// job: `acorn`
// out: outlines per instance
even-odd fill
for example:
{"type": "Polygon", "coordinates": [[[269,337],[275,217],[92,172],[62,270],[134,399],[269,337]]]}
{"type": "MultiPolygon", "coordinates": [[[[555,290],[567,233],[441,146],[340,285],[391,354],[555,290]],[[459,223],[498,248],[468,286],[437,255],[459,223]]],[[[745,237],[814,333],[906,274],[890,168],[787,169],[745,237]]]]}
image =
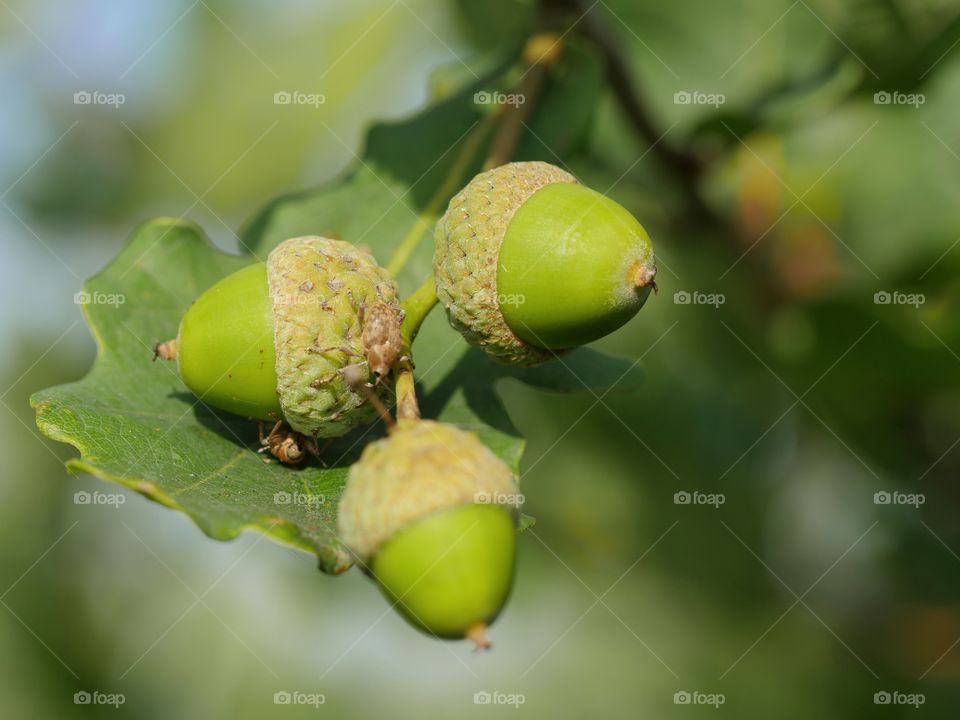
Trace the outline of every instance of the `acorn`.
{"type": "Polygon", "coordinates": [[[651,240],[641,224],[626,209],[609,198],[580,184],[574,175],[545,162],[513,162],[479,174],[453,198],[436,228],[434,267],[437,294],[453,326],[472,344],[480,347],[501,363],[535,366],[569,349],[591,342],[622,326],[638,312],[655,286],[656,269],[651,240]]]}
{"type": "Polygon", "coordinates": [[[242,416],[263,421],[284,420],[296,432],[311,438],[337,437],[377,416],[377,409],[356,383],[372,385],[381,400],[390,393],[383,379],[389,371],[379,345],[373,345],[364,323],[367,316],[376,318],[378,332],[391,317],[398,337],[401,315],[396,285],[387,271],[378,265],[371,255],[344,241],[312,236],[287,239],[272,251],[266,260],[238,270],[206,290],[188,309],[180,324],[177,339],[156,346],[156,355],[177,361],[178,373],[188,388],[208,405],[242,416]],[[349,367],[357,371],[349,383],[343,370],[349,367]]]}
{"type": "Polygon", "coordinates": [[[485,629],[498,616],[511,589],[515,557],[515,537],[521,499],[513,472],[473,434],[448,424],[427,420],[400,419],[386,438],[370,443],[350,470],[344,494],[340,500],[338,522],[339,535],[364,571],[375,579],[386,597],[409,623],[428,634],[445,639],[471,638],[478,647],[489,647],[485,629]]]}

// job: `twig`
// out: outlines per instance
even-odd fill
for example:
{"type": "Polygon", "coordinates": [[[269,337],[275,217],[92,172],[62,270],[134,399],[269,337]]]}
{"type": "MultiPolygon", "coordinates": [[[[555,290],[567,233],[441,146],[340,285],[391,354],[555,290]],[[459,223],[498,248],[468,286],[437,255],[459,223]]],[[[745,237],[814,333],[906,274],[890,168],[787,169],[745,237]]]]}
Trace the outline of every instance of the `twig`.
{"type": "Polygon", "coordinates": [[[547,70],[561,56],[563,49],[563,41],[561,36],[552,32],[544,32],[531,37],[524,49],[523,58],[526,69],[514,93],[516,96],[524,98],[522,102],[501,106],[497,114],[503,118],[484,166],[485,171],[509,162],[512,157],[519,141],[525,120],[531,111],[542,86],[547,70]]]}
{"type": "Polygon", "coordinates": [[[601,53],[610,85],[616,99],[626,118],[640,139],[651,147],[651,151],[677,180],[689,206],[700,220],[715,221],[715,215],[700,195],[697,183],[704,169],[703,160],[667,140],[652,119],[636,88],[626,61],[613,34],[593,6],[582,0],[545,0],[546,5],[565,7],[583,20],[580,24],[582,34],[593,42],[601,53]]]}
{"type": "Polygon", "coordinates": [[[406,359],[395,369],[395,387],[397,399],[397,419],[415,419],[420,417],[419,407],[416,399],[412,358],[412,344],[424,321],[438,301],[433,273],[430,274],[417,290],[402,303],[402,308],[405,314],[401,326],[402,354],[406,359]]]}
{"type": "Polygon", "coordinates": [[[460,187],[464,176],[481,146],[496,123],[497,117],[494,113],[483,118],[468,134],[457,154],[448,174],[418,216],[415,222],[394,251],[387,265],[388,272],[395,276],[403,269],[425,233],[437,219],[443,207],[460,187]]]}

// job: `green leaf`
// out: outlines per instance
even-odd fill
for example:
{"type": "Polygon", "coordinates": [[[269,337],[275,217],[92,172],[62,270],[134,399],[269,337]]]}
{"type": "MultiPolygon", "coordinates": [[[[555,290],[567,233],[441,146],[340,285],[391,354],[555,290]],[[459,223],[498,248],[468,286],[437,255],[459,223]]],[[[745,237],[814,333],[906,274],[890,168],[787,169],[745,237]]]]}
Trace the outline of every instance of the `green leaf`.
{"type": "MultiPolygon", "coordinates": [[[[323,461],[293,468],[262,460],[255,424],[208,408],[185,388],[171,363],[150,362],[153,343],[174,337],[184,311],[194,299],[217,280],[260,257],[285,238],[305,234],[332,234],[369,247],[382,263],[415,222],[451,167],[456,146],[481,117],[469,89],[405,122],[372,128],[364,159],[341,178],[322,188],[280,198],[253,219],[242,236],[250,255],[234,256],[215,249],[195,225],[162,218],[142,225],[110,265],[84,285],[93,302],[83,308],[100,350],[94,367],[82,381],[38,392],[32,399],[40,429],[50,437],[76,446],[81,456],[68,462],[68,469],[126,485],[149,498],[189,515],[208,536],[225,541],[251,527],[277,540],[317,554],[322,570],[336,574],[350,567],[350,557],[335,535],[337,505],[349,468],[369,440],[382,434],[381,423],[356,431],[324,448],[323,461]]],[[[641,375],[634,362],[582,348],[538,369],[518,369],[498,365],[465,344],[438,309],[424,324],[415,346],[419,395],[423,414],[469,429],[518,472],[525,442],[501,403],[502,383],[520,381],[545,390],[606,392],[614,384],[621,391],[637,385],[641,375]]],[[[419,246],[399,280],[407,292],[431,270],[432,243],[427,239],[419,246]]],[[[576,102],[577,83],[548,84],[545,100],[553,107],[576,102]]],[[[541,127],[544,137],[552,137],[549,127],[541,127]]]]}
{"type": "Polygon", "coordinates": [[[50,437],[76,446],[82,455],[68,462],[68,469],[120,483],[164,505],[186,512],[210,538],[229,540],[248,527],[259,529],[275,538],[317,554],[324,569],[335,572],[347,568],[350,560],[334,538],[335,502],[345,477],[346,465],[325,470],[295,471],[275,463],[265,464],[257,452],[258,438],[255,424],[211,410],[185,389],[172,364],[150,362],[152,344],[175,336],[181,315],[197,295],[222,277],[251,262],[251,258],[218,252],[195,226],[161,218],[142,225],[116,259],[83,287],[92,302],[82,306],[100,351],[92,370],[82,381],[41,391],[32,398],[40,430],[50,437]],[[302,493],[327,502],[285,503],[279,493],[302,493]],[[110,298],[123,299],[111,305],[104,301],[110,298]]]}

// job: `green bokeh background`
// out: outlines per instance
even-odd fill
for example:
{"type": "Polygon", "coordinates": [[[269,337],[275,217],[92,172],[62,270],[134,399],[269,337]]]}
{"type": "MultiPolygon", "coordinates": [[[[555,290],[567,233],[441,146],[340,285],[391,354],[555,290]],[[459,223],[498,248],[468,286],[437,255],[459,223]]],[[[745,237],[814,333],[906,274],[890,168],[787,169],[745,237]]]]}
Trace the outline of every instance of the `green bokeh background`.
{"type": "MultiPolygon", "coordinates": [[[[334,579],[317,573],[313,558],[250,533],[231,543],[213,543],[185,518],[124,490],[63,472],[72,450],[39,437],[26,399],[35,390],[83,376],[95,351],[72,295],[121,248],[133,226],[151,215],[182,215],[201,224],[222,248],[236,248],[233,232],[272,196],[330,179],[353,160],[372,121],[404,117],[490,67],[516,47],[525,2],[472,3],[425,0],[342,2],[8,2],[0,7],[0,218],[3,345],[0,349],[0,712],[5,717],[586,717],[949,717],[960,701],[960,527],[957,523],[960,417],[958,301],[960,141],[955,109],[960,99],[960,3],[943,0],[604,2],[594,8],[610,27],[664,143],[689,146],[709,161],[698,188],[718,218],[702,224],[650,144],[637,139],[610,96],[556,113],[595,112],[589,135],[568,160],[573,171],[635,212],[655,240],[660,292],[629,325],[596,345],[641,360],[648,378],[640,392],[554,397],[514,383],[507,398],[510,414],[529,439],[522,485],[537,526],[520,537],[519,575],[512,600],[494,630],[495,651],[475,656],[464,644],[441,644],[409,629],[358,571],[334,579]],[[271,95],[284,89],[324,94],[320,107],[277,108],[271,95]],[[75,91],[124,92],[120,108],[73,104],[75,91]],[[78,691],[124,694],[121,708],[75,705],[78,691]],[[874,705],[875,692],[923,693],[922,707],[874,705]],[[323,693],[322,707],[277,706],[277,692],[323,693]],[[720,709],[675,704],[682,691],[724,694],[720,709]],[[921,507],[875,504],[882,491],[924,494],[921,507]],[[475,704],[475,692],[523,695],[522,707],[475,704]],[[722,506],[676,504],[683,491],[724,494],[722,506]],[[922,93],[923,104],[883,104],[874,92],[922,93]],[[119,506],[77,504],[77,491],[116,494],[119,506]],[[876,303],[883,293],[923,294],[923,305],[876,303]],[[685,104],[677,93],[724,95],[723,105],[685,104]]],[[[527,136],[520,152],[550,159],[549,151],[527,136]]]]}

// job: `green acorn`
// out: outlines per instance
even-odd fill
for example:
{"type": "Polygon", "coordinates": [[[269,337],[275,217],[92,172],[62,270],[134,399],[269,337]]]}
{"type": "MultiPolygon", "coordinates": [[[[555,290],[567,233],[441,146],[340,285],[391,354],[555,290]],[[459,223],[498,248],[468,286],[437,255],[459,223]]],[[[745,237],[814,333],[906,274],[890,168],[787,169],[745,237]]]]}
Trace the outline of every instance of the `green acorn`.
{"type": "Polygon", "coordinates": [[[181,322],[176,340],[157,345],[158,356],[177,360],[178,371],[185,384],[208,405],[257,420],[285,420],[294,431],[310,437],[334,437],[376,417],[377,411],[355,383],[375,383],[382,400],[389,393],[385,383],[378,382],[385,368],[366,360],[374,349],[364,342],[363,316],[375,307],[379,318],[392,312],[399,332],[400,311],[395,281],[369,254],[344,241],[312,236],[288,239],[273,250],[265,263],[256,263],[231,274],[204,292],[188,309],[181,322]],[[352,385],[341,372],[350,364],[358,373],[352,385]]]}
{"type": "Polygon", "coordinates": [[[656,270],[651,242],[644,228],[627,210],[609,198],[582,185],[568,172],[544,162],[513,162],[479,174],[452,199],[445,214],[437,224],[434,265],[437,293],[453,326],[472,344],[480,347],[502,363],[536,366],[565,350],[590,342],[619,328],[639,311],[654,285],[656,270]]]}
{"type": "Polygon", "coordinates": [[[338,522],[340,536],[362,566],[378,583],[386,597],[411,624],[429,634],[448,639],[469,638],[479,646],[488,646],[485,630],[501,611],[511,588],[514,567],[516,527],[521,499],[513,472],[472,434],[447,424],[426,420],[400,419],[388,437],[369,444],[350,471],[345,491],[340,501],[338,522]]]}

